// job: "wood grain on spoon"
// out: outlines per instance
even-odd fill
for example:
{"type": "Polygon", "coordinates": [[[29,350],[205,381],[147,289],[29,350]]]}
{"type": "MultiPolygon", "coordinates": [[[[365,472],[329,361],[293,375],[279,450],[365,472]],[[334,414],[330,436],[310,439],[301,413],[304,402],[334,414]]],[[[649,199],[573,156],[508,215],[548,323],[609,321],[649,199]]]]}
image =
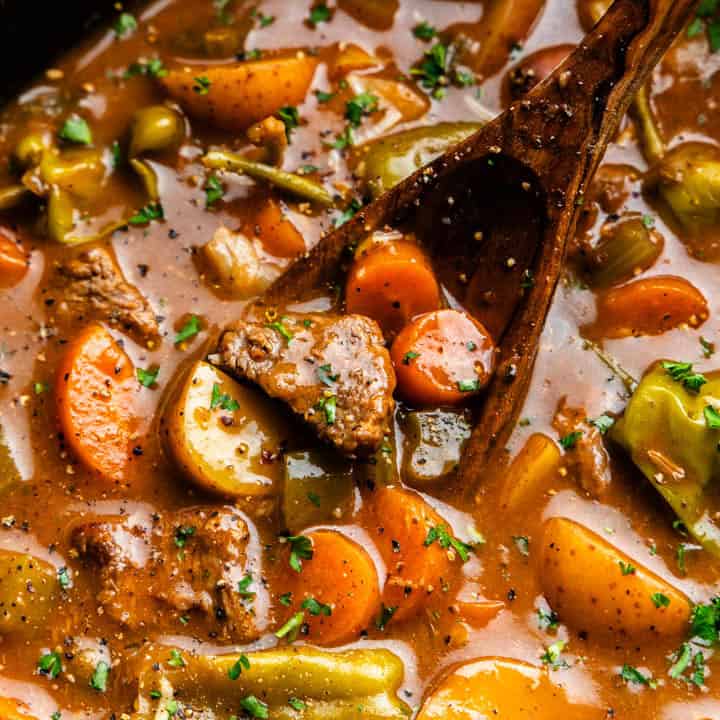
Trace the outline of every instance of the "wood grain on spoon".
{"type": "Polygon", "coordinates": [[[572,236],[584,193],[629,104],[691,14],[696,0],[616,0],[606,15],[578,47],[543,83],[475,134],[368,205],[349,222],[328,235],[270,288],[264,299],[272,304],[306,296],[314,289],[336,281],[347,259],[346,251],[376,229],[388,226],[413,228],[431,248],[438,273],[454,299],[464,305],[484,322],[500,346],[499,368],[484,399],[479,418],[459,471],[459,482],[473,493],[484,470],[500,460],[526,394],[542,330],[563,264],[568,238],[572,236]]]}

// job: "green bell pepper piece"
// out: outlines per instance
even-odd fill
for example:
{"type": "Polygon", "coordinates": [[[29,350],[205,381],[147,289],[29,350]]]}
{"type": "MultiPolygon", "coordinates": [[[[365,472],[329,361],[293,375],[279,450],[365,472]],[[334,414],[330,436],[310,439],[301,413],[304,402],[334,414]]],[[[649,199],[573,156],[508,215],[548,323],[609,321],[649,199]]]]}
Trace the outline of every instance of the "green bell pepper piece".
{"type": "Polygon", "coordinates": [[[720,557],[720,527],[714,519],[715,512],[720,509],[712,499],[715,494],[713,485],[720,477],[720,430],[710,428],[705,414],[708,407],[720,409],[720,372],[706,374],[707,381],[695,391],[686,387],[681,380],[675,380],[663,363],[657,363],[642,379],[632,397],[623,416],[610,430],[609,436],[628,451],[633,461],[673,509],[692,535],[709,551],[720,557]]]}

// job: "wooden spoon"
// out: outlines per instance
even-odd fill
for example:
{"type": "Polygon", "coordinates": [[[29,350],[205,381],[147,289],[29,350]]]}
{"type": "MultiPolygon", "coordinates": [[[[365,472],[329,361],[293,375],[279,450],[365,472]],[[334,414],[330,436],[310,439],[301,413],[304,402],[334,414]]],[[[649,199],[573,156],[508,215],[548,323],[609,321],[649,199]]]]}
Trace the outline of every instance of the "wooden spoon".
{"type": "Polygon", "coordinates": [[[526,396],[541,333],[563,265],[568,239],[573,234],[583,194],[632,99],[688,19],[697,0],[616,0],[603,19],[551,76],[481,130],[364,208],[354,219],[321,239],[317,246],[297,262],[266,292],[265,303],[282,304],[308,296],[313,290],[339,279],[349,256],[345,251],[374,231],[389,226],[414,230],[430,249],[437,272],[452,299],[477,316],[492,333],[499,347],[499,367],[484,397],[478,421],[459,471],[459,482],[473,493],[484,470],[500,458],[526,396]]]}

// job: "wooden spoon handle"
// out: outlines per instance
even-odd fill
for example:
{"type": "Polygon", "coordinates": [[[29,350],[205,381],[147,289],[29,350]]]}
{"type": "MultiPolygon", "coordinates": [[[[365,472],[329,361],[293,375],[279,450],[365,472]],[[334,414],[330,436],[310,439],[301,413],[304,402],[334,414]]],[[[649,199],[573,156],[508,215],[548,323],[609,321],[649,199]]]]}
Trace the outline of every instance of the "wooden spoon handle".
{"type": "Polygon", "coordinates": [[[606,15],[561,66],[526,98],[517,102],[503,115],[466,142],[460,150],[468,161],[481,157],[490,145],[496,145],[504,155],[512,156],[533,170],[546,197],[547,221],[534,269],[535,284],[519,306],[504,336],[499,367],[487,395],[480,418],[460,468],[458,481],[468,492],[475,492],[485,471],[503,466],[507,453],[505,445],[515,425],[527,392],[539,341],[563,263],[568,239],[574,233],[579,209],[587,187],[635,93],[641,87],[694,10],[697,0],[616,0],[606,15]]]}

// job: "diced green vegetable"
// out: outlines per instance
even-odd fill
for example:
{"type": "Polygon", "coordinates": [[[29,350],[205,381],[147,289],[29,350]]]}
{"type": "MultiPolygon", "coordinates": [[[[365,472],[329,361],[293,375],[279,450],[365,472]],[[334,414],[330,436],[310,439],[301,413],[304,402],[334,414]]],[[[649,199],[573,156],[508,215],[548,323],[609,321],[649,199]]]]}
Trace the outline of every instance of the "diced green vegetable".
{"type": "Polygon", "coordinates": [[[290,532],[296,534],[311,526],[331,522],[339,522],[349,517],[353,509],[354,487],[352,464],[330,450],[316,450],[303,452],[287,453],[284,457],[284,490],[282,506],[285,525],[290,532]]]}
{"type": "Polygon", "coordinates": [[[363,177],[373,197],[377,197],[397,184],[453,146],[459,143],[481,128],[481,123],[440,123],[433,126],[417,128],[397,133],[373,142],[359,149],[358,173],[363,177]]]}
{"type": "Polygon", "coordinates": [[[473,429],[468,413],[441,410],[417,411],[408,413],[401,421],[405,436],[402,475],[410,485],[421,486],[438,482],[448,477],[458,466],[466,443],[473,429]]]}
{"type": "Polygon", "coordinates": [[[168,649],[158,647],[145,653],[146,659],[138,679],[139,695],[137,720],[151,720],[173,694],[182,700],[184,709],[192,708],[195,713],[225,712],[227,707],[236,706],[241,699],[251,697],[260,698],[272,720],[292,720],[298,717],[296,708],[302,706],[302,720],[398,720],[410,717],[410,709],[396,696],[405,671],[400,659],[387,650],[355,650],[340,652],[325,652],[305,646],[244,653],[249,665],[243,664],[242,674],[232,672],[241,658],[237,653],[218,655],[186,654],[183,667],[169,668],[165,662],[168,649]],[[158,686],[164,689],[158,698],[158,686]]]}
{"type": "Polygon", "coordinates": [[[284,171],[269,165],[251,161],[239,155],[222,151],[211,151],[203,159],[203,164],[210,169],[228,171],[245,174],[254,179],[264,181],[288,193],[305,200],[327,207],[333,206],[334,202],[332,195],[322,186],[317,183],[302,176],[284,171]]]}
{"type": "Polygon", "coordinates": [[[714,554],[720,556],[720,527],[714,519],[718,510],[714,486],[720,478],[720,432],[708,418],[707,407],[714,409],[720,398],[720,376],[717,372],[704,375],[693,374],[690,363],[657,363],[642,379],[628,405],[624,415],[607,434],[627,450],[636,464],[674,510],[693,536],[714,554]],[[695,381],[688,385],[687,378],[701,378],[705,382],[695,381]]]}

